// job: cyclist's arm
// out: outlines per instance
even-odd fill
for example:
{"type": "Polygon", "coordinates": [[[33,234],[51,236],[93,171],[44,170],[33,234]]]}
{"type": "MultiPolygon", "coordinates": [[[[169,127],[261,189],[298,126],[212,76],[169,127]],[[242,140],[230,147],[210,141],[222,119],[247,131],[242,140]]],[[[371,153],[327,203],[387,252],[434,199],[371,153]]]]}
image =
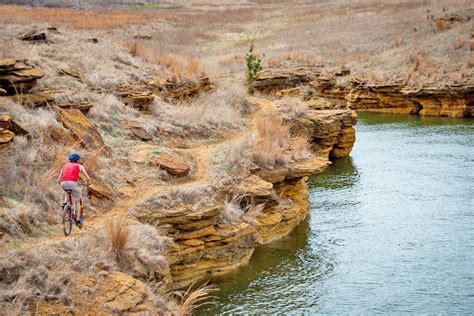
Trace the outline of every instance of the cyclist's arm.
{"type": "Polygon", "coordinates": [[[89,184],[91,183],[91,179],[87,172],[86,171],[83,165],[80,165],[80,171],[86,178],[86,179],[89,184]]]}
{"type": "Polygon", "coordinates": [[[61,183],[62,169],[61,170],[59,174],[58,181],[59,185],[61,183]]]}

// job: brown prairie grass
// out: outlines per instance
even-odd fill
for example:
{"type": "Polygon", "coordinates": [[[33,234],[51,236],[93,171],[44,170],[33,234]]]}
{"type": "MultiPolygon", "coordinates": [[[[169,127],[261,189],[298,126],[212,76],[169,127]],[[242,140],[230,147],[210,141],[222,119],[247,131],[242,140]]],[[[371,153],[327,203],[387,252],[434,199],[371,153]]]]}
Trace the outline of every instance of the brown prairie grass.
{"type": "Polygon", "coordinates": [[[214,290],[214,286],[205,284],[195,289],[192,289],[192,285],[182,296],[181,301],[176,315],[181,316],[191,315],[193,310],[201,306],[208,304],[212,304],[212,301],[207,300],[210,298],[209,294],[214,290]]]}
{"type": "Polygon", "coordinates": [[[110,250],[114,255],[118,261],[120,261],[124,251],[126,250],[128,242],[129,242],[131,233],[129,225],[125,220],[111,220],[106,223],[106,231],[109,243],[110,243],[110,250]]]}
{"type": "Polygon", "coordinates": [[[139,25],[148,23],[157,20],[173,20],[176,18],[172,14],[144,11],[135,12],[133,11],[107,10],[78,10],[66,8],[33,8],[9,5],[2,5],[0,12],[0,20],[11,22],[23,23],[27,21],[45,22],[54,25],[58,25],[70,27],[71,26],[77,29],[110,29],[127,27],[131,25],[139,25]]]}
{"type": "Polygon", "coordinates": [[[263,167],[271,169],[277,164],[283,164],[286,162],[286,158],[283,153],[285,147],[288,145],[290,137],[289,130],[290,132],[290,126],[284,123],[280,116],[276,112],[271,112],[257,122],[257,138],[254,142],[252,147],[252,158],[254,162],[263,167]]]}

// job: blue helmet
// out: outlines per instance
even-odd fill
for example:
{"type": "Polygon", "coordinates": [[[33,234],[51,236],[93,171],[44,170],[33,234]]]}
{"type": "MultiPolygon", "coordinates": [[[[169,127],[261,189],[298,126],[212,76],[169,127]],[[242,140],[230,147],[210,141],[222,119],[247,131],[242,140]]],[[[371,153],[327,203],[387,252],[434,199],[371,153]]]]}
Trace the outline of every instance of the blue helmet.
{"type": "Polygon", "coordinates": [[[72,153],[69,155],[69,159],[71,162],[75,162],[79,160],[80,159],[80,155],[77,153],[72,153]]]}

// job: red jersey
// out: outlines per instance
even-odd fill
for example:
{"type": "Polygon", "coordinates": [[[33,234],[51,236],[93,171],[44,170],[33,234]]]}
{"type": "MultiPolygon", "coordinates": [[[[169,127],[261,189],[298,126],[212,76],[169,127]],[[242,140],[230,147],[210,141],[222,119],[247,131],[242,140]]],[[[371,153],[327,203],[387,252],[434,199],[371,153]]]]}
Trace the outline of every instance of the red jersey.
{"type": "Polygon", "coordinates": [[[67,164],[62,168],[61,173],[60,181],[72,181],[77,182],[78,180],[78,176],[80,172],[80,165],[77,163],[72,162],[67,164]]]}

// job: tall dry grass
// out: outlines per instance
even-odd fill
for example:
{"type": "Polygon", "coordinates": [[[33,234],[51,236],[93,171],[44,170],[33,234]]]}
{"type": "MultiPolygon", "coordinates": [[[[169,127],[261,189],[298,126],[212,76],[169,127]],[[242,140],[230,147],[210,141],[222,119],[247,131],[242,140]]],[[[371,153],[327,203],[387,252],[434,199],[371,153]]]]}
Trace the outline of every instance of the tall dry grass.
{"type": "Polygon", "coordinates": [[[257,129],[257,136],[252,145],[252,160],[257,164],[265,168],[272,169],[277,164],[285,164],[287,160],[283,152],[285,148],[289,145],[290,137],[290,126],[284,123],[281,117],[275,112],[271,112],[266,115],[257,121],[256,131],[257,129]]]}
{"type": "Polygon", "coordinates": [[[39,7],[35,8],[9,5],[2,5],[0,11],[0,20],[10,23],[23,23],[26,21],[45,22],[53,25],[57,25],[79,29],[103,29],[124,28],[133,25],[139,25],[148,23],[158,20],[165,20],[169,21],[176,20],[176,16],[170,13],[166,13],[154,11],[129,11],[108,9],[106,10],[94,9],[84,10],[78,10],[66,8],[53,8],[39,7]]]}
{"type": "Polygon", "coordinates": [[[121,262],[124,255],[124,251],[126,251],[130,239],[131,231],[128,223],[123,219],[114,219],[116,220],[111,220],[107,222],[105,228],[110,246],[110,250],[113,254],[117,261],[121,262]]]}

